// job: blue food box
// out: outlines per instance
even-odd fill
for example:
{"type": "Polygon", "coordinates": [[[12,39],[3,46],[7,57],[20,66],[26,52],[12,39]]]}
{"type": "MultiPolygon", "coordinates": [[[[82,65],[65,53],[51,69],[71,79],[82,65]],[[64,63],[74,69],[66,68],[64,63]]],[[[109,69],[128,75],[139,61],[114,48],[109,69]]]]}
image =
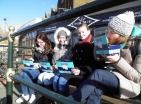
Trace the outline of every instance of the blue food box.
{"type": "Polygon", "coordinates": [[[99,36],[94,37],[94,47],[95,45],[96,54],[104,54],[108,55],[115,54],[119,54],[120,52],[120,45],[109,45],[107,38],[105,34],[100,34],[102,35],[97,35],[99,36]]]}
{"type": "Polygon", "coordinates": [[[65,60],[61,61],[63,60],[58,60],[57,59],[56,64],[60,73],[62,73],[73,74],[71,70],[73,67],[74,69],[74,66],[73,61],[68,60],[64,61],[65,60]]]}
{"type": "Polygon", "coordinates": [[[30,60],[24,59],[26,60],[22,60],[22,62],[26,71],[26,69],[30,70],[29,69],[31,70],[36,68],[32,67],[34,66],[34,64],[32,60],[30,60]]]}
{"type": "Polygon", "coordinates": [[[43,71],[50,72],[54,72],[49,68],[51,67],[50,62],[46,61],[42,61],[40,62],[41,68],[41,70],[43,71]]]}

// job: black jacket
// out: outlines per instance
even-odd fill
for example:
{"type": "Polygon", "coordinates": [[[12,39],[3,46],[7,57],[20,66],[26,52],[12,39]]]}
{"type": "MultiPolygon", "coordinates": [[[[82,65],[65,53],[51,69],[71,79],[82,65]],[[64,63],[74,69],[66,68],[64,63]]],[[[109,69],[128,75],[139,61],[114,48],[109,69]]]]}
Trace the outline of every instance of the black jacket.
{"type": "Polygon", "coordinates": [[[74,63],[74,66],[79,68],[80,70],[80,75],[77,76],[72,74],[61,74],[62,76],[68,80],[77,79],[79,79],[80,83],[81,82],[87,78],[94,70],[98,68],[102,68],[103,70],[104,66],[104,62],[105,64],[104,60],[103,62],[97,62],[94,58],[93,52],[94,48],[93,38],[91,41],[91,44],[76,44],[73,49],[73,55],[72,59],[74,63]]]}

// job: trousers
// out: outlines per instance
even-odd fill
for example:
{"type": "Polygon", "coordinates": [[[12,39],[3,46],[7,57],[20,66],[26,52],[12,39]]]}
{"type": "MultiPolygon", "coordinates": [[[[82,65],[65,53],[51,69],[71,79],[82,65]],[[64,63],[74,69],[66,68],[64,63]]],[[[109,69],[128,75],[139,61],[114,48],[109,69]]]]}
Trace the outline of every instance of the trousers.
{"type": "MultiPolygon", "coordinates": [[[[37,69],[33,70],[23,70],[19,73],[19,77],[23,78],[23,79],[32,83],[33,83],[36,78],[37,78],[40,73],[41,72],[37,69]]],[[[21,85],[22,94],[24,94],[24,96],[28,95],[35,94],[35,91],[29,88],[22,84],[21,85]]]]}
{"type": "Polygon", "coordinates": [[[115,74],[112,73],[106,70],[98,69],[96,70],[81,84],[75,92],[68,96],[68,98],[81,102],[82,102],[86,99],[87,99],[86,104],[100,104],[101,100],[101,96],[105,93],[118,94],[119,92],[119,81],[115,74]]]}

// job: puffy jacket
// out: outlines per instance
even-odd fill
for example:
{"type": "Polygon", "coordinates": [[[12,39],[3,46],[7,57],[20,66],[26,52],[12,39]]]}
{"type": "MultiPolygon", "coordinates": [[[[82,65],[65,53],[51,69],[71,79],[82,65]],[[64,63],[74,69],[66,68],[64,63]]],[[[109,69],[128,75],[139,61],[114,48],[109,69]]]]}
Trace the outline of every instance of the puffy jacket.
{"type": "Polygon", "coordinates": [[[128,46],[124,47],[126,48],[121,49],[121,57],[119,61],[113,64],[107,66],[107,69],[114,73],[118,78],[119,80],[119,95],[115,95],[115,96],[126,99],[129,98],[135,97],[136,96],[140,94],[140,90],[141,76],[141,45],[140,43],[141,39],[138,39],[139,44],[137,45],[139,46],[136,46],[137,40],[130,41],[128,42],[128,46]],[[111,66],[115,67],[111,70],[111,66]]]}

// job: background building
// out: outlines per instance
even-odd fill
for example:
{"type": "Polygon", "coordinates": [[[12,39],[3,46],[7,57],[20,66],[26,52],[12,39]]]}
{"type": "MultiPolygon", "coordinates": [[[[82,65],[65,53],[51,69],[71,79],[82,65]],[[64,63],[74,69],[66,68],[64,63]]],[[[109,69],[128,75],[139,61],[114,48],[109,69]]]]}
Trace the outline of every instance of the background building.
{"type": "MultiPolygon", "coordinates": [[[[66,11],[77,7],[93,1],[94,0],[58,0],[57,7],[57,8],[52,7],[51,10],[50,14],[49,12],[45,12],[45,18],[36,18],[26,23],[22,26],[21,27],[20,29],[22,29],[26,27],[30,26],[44,20],[45,19],[51,18],[53,16],[66,11]]],[[[35,32],[37,31],[31,31],[31,32],[26,34],[22,36],[20,36],[20,39],[18,44],[21,46],[33,46],[35,44],[34,41],[37,33],[35,32]]],[[[32,50],[30,49],[25,49],[21,52],[26,55],[30,55],[32,54],[32,50]]],[[[52,35],[48,35],[50,39],[53,39],[53,33],[52,35]]]]}
{"type": "Polygon", "coordinates": [[[93,0],[58,0],[58,6],[57,4],[58,13],[64,12],[77,7],[81,6],[90,2],[95,1],[93,0]]]}

